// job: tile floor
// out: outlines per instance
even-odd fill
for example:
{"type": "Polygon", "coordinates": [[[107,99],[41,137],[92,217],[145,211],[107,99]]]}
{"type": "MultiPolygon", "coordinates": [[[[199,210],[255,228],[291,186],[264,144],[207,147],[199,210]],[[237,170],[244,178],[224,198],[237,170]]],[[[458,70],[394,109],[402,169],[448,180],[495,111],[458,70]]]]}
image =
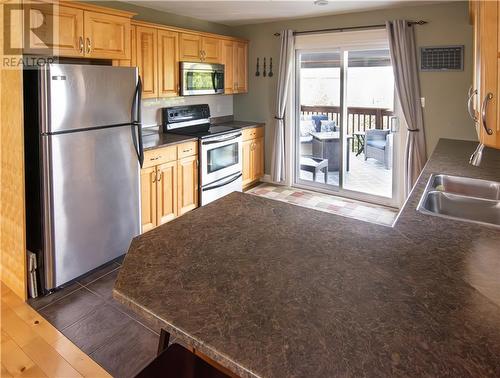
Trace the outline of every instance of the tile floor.
{"type": "Polygon", "coordinates": [[[293,204],[326,212],[349,217],[386,226],[392,226],[397,214],[397,210],[390,208],[330,195],[299,189],[263,183],[247,191],[248,193],[293,204]]]}
{"type": "Polygon", "coordinates": [[[60,289],[51,295],[31,300],[29,304],[77,346],[114,377],[119,378],[133,377],[155,357],[158,343],[159,331],[145,320],[118,303],[112,297],[112,289],[121,265],[121,259],[95,270],[60,289]]]}

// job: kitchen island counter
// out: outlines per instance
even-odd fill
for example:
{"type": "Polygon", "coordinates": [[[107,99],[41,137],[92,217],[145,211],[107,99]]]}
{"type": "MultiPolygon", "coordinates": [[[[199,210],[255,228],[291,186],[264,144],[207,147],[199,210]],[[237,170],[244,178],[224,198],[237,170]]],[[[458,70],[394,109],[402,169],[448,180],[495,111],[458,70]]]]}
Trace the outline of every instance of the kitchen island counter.
{"type": "Polygon", "coordinates": [[[500,229],[422,215],[415,210],[430,173],[451,173],[500,180],[500,153],[489,149],[484,156],[484,166],[478,169],[467,165],[468,156],[475,146],[472,142],[441,140],[393,228],[364,222],[241,193],[234,193],[134,239],[119,274],[114,291],[114,297],[142,315],[155,320],[175,337],[242,376],[261,377],[388,376],[500,376],[500,229]]]}

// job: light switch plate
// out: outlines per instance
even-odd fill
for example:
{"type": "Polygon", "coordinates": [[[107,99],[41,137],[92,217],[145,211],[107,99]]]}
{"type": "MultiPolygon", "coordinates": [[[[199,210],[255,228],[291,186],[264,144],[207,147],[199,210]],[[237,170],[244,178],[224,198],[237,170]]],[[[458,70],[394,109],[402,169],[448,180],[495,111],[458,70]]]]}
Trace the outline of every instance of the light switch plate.
{"type": "Polygon", "coordinates": [[[421,97],[420,99],[422,108],[425,108],[425,97],[421,97]]]}

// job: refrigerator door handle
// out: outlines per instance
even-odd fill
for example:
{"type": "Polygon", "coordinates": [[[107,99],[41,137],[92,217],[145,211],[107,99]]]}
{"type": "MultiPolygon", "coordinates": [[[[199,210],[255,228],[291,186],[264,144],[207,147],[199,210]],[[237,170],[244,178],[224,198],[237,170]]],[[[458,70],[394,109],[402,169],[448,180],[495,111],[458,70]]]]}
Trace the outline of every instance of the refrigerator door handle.
{"type": "Polygon", "coordinates": [[[144,161],[144,156],[142,136],[141,111],[142,82],[140,76],[138,76],[138,81],[135,92],[132,107],[132,120],[133,136],[134,146],[135,146],[141,169],[144,161]],[[136,139],[135,128],[137,127],[137,141],[136,139]]]}

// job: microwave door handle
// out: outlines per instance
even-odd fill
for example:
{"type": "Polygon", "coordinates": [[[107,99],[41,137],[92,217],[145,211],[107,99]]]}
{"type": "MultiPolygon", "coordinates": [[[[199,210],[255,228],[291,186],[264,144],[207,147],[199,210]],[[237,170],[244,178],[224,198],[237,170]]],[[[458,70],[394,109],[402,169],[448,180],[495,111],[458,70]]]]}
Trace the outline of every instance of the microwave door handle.
{"type": "Polygon", "coordinates": [[[216,79],[216,72],[214,72],[216,71],[212,72],[212,83],[214,91],[215,94],[217,92],[216,79]]]}
{"type": "Polygon", "coordinates": [[[225,139],[221,139],[212,141],[203,141],[202,143],[203,145],[207,145],[219,143],[229,141],[237,138],[241,136],[243,134],[239,133],[225,139]]]}
{"type": "Polygon", "coordinates": [[[202,189],[202,191],[207,191],[219,188],[227,185],[235,181],[241,177],[242,177],[242,173],[239,173],[238,175],[228,181],[212,186],[208,187],[202,189]]]}

